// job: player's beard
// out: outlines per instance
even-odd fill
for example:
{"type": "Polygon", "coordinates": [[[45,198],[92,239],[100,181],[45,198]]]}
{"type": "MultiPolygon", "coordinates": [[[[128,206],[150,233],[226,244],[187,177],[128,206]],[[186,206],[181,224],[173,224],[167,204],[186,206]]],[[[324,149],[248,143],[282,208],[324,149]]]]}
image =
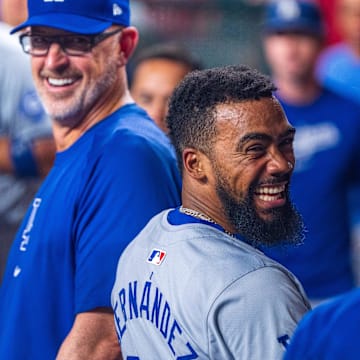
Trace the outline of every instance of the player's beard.
{"type": "Polygon", "coordinates": [[[290,200],[288,188],[286,191],[286,202],[284,206],[266,210],[270,216],[271,220],[263,220],[257,213],[253,203],[254,193],[255,186],[251,186],[246,197],[239,201],[233,197],[230,187],[218,176],[216,190],[228,220],[236,230],[236,233],[242,236],[247,242],[256,247],[263,246],[271,246],[283,244],[298,244],[302,242],[304,238],[305,227],[301,216],[290,200]]]}

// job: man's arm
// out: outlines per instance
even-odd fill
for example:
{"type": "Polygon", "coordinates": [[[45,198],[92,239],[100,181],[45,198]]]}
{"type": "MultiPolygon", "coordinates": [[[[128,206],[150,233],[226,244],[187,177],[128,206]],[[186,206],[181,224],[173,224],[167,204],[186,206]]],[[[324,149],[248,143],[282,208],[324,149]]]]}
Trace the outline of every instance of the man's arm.
{"type": "Polygon", "coordinates": [[[113,314],[111,308],[98,308],[93,311],[81,313],[76,316],[72,329],[67,336],[61,346],[56,359],[59,360],[80,360],[84,359],[99,360],[122,360],[122,356],[115,329],[113,314]]]}

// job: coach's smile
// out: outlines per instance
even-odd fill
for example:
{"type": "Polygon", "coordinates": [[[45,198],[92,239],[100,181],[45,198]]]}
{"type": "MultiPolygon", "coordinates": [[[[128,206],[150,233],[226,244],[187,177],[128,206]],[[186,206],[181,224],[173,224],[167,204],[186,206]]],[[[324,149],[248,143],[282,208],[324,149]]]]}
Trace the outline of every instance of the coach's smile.
{"type": "Polygon", "coordinates": [[[58,87],[72,85],[78,79],[72,78],[54,78],[48,77],[50,78],[47,78],[48,83],[52,86],[58,87]]]}

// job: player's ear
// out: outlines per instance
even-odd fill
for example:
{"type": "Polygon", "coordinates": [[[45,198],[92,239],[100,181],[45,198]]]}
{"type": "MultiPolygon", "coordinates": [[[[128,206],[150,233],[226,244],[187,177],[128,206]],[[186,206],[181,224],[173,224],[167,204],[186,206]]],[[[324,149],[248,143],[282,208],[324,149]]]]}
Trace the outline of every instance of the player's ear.
{"type": "Polygon", "coordinates": [[[185,148],[183,152],[183,167],[185,172],[190,176],[195,179],[200,180],[205,180],[207,176],[206,175],[206,171],[205,160],[206,156],[198,150],[191,148],[185,148]]]}
{"type": "Polygon", "coordinates": [[[139,35],[137,29],[134,27],[130,26],[125,28],[121,31],[120,42],[120,54],[121,60],[123,64],[126,64],[136,48],[137,45],[139,40],[139,35]]]}

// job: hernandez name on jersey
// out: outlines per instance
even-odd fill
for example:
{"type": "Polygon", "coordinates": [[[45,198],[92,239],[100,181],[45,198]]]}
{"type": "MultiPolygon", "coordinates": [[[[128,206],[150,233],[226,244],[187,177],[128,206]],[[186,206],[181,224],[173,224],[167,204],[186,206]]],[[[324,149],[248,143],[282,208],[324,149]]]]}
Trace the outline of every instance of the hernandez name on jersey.
{"type": "Polygon", "coordinates": [[[180,360],[191,359],[197,359],[198,355],[195,350],[189,339],[176,319],[173,315],[169,302],[165,298],[160,289],[153,284],[150,277],[149,281],[143,282],[133,281],[128,283],[128,287],[120,290],[118,294],[118,299],[115,303],[114,310],[115,318],[115,322],[120,340],[125,334],[130,321],[140,318],[147,320],[150,324],[156,328],[164,339],[171,352],[175,358],[180,360]]]}

